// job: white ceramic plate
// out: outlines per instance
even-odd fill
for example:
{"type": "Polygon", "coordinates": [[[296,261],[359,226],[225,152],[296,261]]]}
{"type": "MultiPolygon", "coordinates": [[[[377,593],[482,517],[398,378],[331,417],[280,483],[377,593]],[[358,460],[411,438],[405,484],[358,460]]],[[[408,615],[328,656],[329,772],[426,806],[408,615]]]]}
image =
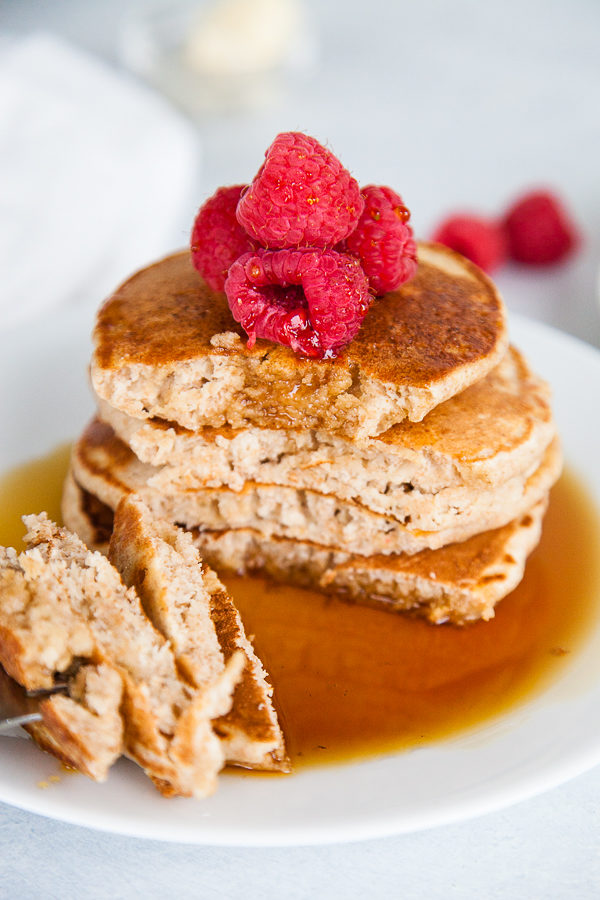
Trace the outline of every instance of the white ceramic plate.
{"type": "MultiPolygon", "coordinates": [[[[57,819],[119,833],[171,841],[233,845],[288,845],[345,841],[397,834],[460,820],[504,807],[550,788],[600,763],[600,626],[557,681],[529,701],[476,730],[420,750],[364,762],[303,771],[289,778],[271,778],[244,774],[224,777],[215,796],[205,801],[163,800],[135,766],[124,760],[114,768],[107,783],[98,785],[81,776],[65,776],[44,791],[37,785],[55,771],[53,761],[27,741],[13,738],[0,739],[0,800],[57,819]]],[[[0,336],[0,407],[2,427],[0,470],[44,453],[77,435],[93,408],[86,379],[91,316],[90,312],[55,316],[31,330],[25,327],[0,336]]],[[[534,368],[550,380],[555,389],[555,408],[569,466],[582,477],[600,508],[600,354],[587,345],[540,325],[512,317],[512,338],[527,354],[534,368]]]]}

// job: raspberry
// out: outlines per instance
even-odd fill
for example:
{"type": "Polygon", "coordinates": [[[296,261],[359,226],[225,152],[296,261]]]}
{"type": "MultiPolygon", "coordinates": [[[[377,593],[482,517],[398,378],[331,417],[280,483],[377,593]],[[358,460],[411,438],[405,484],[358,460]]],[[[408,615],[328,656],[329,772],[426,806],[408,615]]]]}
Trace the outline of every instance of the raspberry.
{"type": "Polygon", "coordinates": [[[497,268],[505,260],[507,252],[505,235],[500,225],[493,221],[469,214],[450,216],[440,225],[433,236],[433,240],[445,245],[461,253],[485,271],[490,272],[497,268]]]}
{"type": "Polygon", "coordinates": [[[528,264],[541,265],[556,262],[568,256],[578,243],[578,234],[566,211],[556,196],[547,191],[537,191],[526,194],[511,207],[504,220],[510,255],[514,260],[528,264]]]}
{"type": "Polygon", "coordinates": [[[344,249],[359,258],[372,290],[377,294],[382,294],[395,289],[414,275],[417,266],[416,247],[409,224],[410,212],[404,205],[401,197],[388,187],[369,185],[360,190],[366,204],[357,226],[344,243],[344,249]]]}
{"type": "Polygon", "coordinates": [[[231,267],[224,287],[232,314],[249,336],[248,346],[252,347],[257,338],[265,338],[289,346],[296,352],[312,358],[334,357],[337,351],[355,337],[371,302],[367,280],[357,259],[335,250],[307,249],[261,250],[244,254],[231,267]]]}
{"type": "Polygon", "coordinates": [[[264,246],[271,248],[284,248],[305,246],[332,247],[346,237],[356,226],[364,205],[357,183],[334,155],[312,138],[301,133],[287,132],[278,135],[266,152],[266,159],[249,188],[241,197],[237,210],[237,219],[248,233],[264,246]]]}
{"type": "Polygon", "coordinates": [[[255,248],[255,244],[237,221],[235,212],[244,184],[220,188],[203,205],[196,216],[191,237],[192,263],[212,289],[222,291],[229,267],[241,254],[255,248]]]}

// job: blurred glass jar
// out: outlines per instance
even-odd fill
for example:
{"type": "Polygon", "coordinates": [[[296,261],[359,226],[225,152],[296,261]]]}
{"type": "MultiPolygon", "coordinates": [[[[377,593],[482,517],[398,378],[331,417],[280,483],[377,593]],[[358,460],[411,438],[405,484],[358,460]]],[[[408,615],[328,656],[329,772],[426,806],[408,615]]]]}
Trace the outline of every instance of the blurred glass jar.
{"type": "Polygon", "coordinates": [[[121,54],[126,65],[158,89],[192,116],[197,117],[209,111],[218,112],[237,111],[270,105],[282,98],[288,78],[313,68],[316,56],[316,44],[303,4],[298,0],[182,0],[182,2],[153,4],[124,22],[121,33],[121,54]]]}

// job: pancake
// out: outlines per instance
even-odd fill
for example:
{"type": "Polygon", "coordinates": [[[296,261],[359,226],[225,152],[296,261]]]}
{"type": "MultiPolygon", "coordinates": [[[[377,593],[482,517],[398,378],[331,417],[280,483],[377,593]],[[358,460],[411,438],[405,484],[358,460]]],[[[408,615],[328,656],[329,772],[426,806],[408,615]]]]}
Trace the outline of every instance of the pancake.
{"type": "MultiPolygon", "coordinates": [[[[495,604],[515,588],[522,578],[527,557],[539,541],[543,516],[548,500],[544,497],[522,516],[502,527],[476,536],[464,542],[433,551],[427,550],[412,556],[405,555],[360,557],[312,543],[272,536],[267,537],[252,529],[192,532],[194,542],[205,560],[221,574],[262,574],[281,582],[333,593],[357,603],[378,606],[393,612],[412,612],[438,624],[449,621],[461,625],[471,621],[493,617],[495,604]]],[[[112,516],[111,508],[101,506],[96,499],[91,502],[89,496],[69,474],[63,500],[63,516],[66,522],[91,548],[106,552],[106,524],[112,516]]]]}
{"type": "Polygon", "coordinates": [[[108,767],[122,751],[139,764],[164,795],[207,796],[216,788],[216,778],[225,761],[222,745],[212,726],[212,720],[230,711],[233,691],[243,668],[242,654],[236,654],[210,682],[195,690],[180,675],[169,643],[150,623],[135,592],[125,587],[118,573],[105,557],[90,551],[75,534],[57,526],[44,514],[24,517],[26,550],[18,555],[10,548],[0,547],[0,664],[28,690],[53,687],[55,675],[65,673],[69,681],[74,668],[92,663],[82,683],[69,684],[69,693],[33,733],[44,747],[64,758],[75,752],[74,763],[84,762],[84,770],[93,777],[104,778],[108,767]],[[108,695],[100,689],[101,665],[113,671],[121,682],[122,693],[111,688],[108,695]],[[109,702],[113,727],[107,731],[102,706],[109,702]],[[92,706],[81,704],[93,682],[92,706]],[[99,768],[94,771],[89,762],[98,756],[99,768]]]}
{"type": "Polygon", "coordinates": [[[444,246],[420,244],[418,273],[410,282],[374,302],[357,337],[333,360],[311,360],[298,357],[288,348],[259,339],[251,350],[246,346],[244,334],[231,315],[224,293],[211,291],[192,266],[188,252],[173,255],[142,270],[125,282],[99,311],[94,335],[95,347],[91,365],[91,381],[98,396],[117,409],[139,419],[162,417],[194,431],[204,426],[242,428],[252,425],[269,428],[321,428],[353,438],[378,435],[405,418],[418,422],[436,406],[485,376],[502,358],[508,343],[504,305],[493,283],[474,265],[444,246]]]}
{"type": "Polygon", "coordinates": [[[234,688],[231,709],[213,721],[213,727],[219,738],[228,763],[255,769],[289,771],[289,764],[272,700],[273,689],[267,680],[267,675],[248,638],[233,600],[212,570],[204,565],[188,533],[152,516],[139,498],[132,496],[123,500],[116,510],[108,557],[127,587],[134,587],[153,626],[168,639],[179,669],[192,685],[199,689],[211,684],[236,652],[242,652],[244,663],[242,673],[234,688]]]}
{"type": "Polygon", "coordinates": [[[526,478],[518,477],[484,491],[451,489],[446,497],[443,492],[424,498],[416,492],[406,492],[404,509],[393,516],[373,512],[362,504],[313,491],[278,485],[247,483],[241,492],[235,492],[226,487],[168,492],[151,487],[148,482],[153,469],[139,461],[128,447],[114,435],[109,426],[93,419],[74,447],[72,458],[73,475],[80,485],[114,510],[127,494],[138,494],[155,515],[190,529],[213,530],[252,528],[267,536],[276,536],[314,542],[360,555],[400,553],[416,553],[426,548],[435,549],[490,529],[500,527],[523,513],[546,494],[561,472],[560,448],[556,440],[549,445],[534,472],[526,478]]]}
{"type": "MultiPolygon", "coordinates": [[[[345,500],[356,500],[372,511],[402,518],[429,504],[432,519],[446,507],[465,508],[475,491],[486,491],[519,476],[525,479],[538,467],[542,454],[555,435],[548,386],[530,370],[521,354],[512,347],[490,374],[458,395],[437,406],[420,424],[403,421],[378,437],[357,442],[319,430],[205,428],[195,432],[161,420],[138,420],[100,401],[99,415],[142,461],[157,468],[148,478],[148,486],[170,493],[222,485],[241,492],[247,482],[283,485],[330,494],[345,500]]],[[[433,525],[419,524],[425,530],[433,525]]]]}

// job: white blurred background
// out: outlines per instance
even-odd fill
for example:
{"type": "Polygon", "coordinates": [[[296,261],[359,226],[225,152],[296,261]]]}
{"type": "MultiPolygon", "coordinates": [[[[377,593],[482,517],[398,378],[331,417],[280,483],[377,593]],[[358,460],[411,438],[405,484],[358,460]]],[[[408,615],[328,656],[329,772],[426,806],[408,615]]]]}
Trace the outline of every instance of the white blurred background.
{"type": "MultiPolygon", "coordinates": [[[[427,238],[446,213],[468,210],[497,217],[519,193],[542,185],[562,196],[584,237],[580,251],[564,264],[541,270],[506,265],[495,276],[510,309],[547,322],[600,347],[600,312],[597,301],[600,246],[600,0],[236,0],[158,3],[154,0],[2,0],[0,14],[0,331],[34,318],[40,310],[82,309],[87,328],[101,299],[133,269],[186,244],[197,207],[220,185],[251,180],[276,132],[302,129],[328,144],[360,182],[389,183],[410,207],[417,236],[427,238]]],[[[97,833],[1,807],[0,897],[324,897],[491,898],[598,898],[598,775],[593,772],[539,799],[490,816],[430,832],[331,848],[248,849],[184,847],[97,833]]],[[[23,423],[28,432],[46,425],[34,366],[30,396],[40,396],[23,423]]],[[[82,372],[88,357],[87,344],[70,365],[82,372]]],[[[5,428],[1,440],[19,447],[23,438],[5,428]]]]}

